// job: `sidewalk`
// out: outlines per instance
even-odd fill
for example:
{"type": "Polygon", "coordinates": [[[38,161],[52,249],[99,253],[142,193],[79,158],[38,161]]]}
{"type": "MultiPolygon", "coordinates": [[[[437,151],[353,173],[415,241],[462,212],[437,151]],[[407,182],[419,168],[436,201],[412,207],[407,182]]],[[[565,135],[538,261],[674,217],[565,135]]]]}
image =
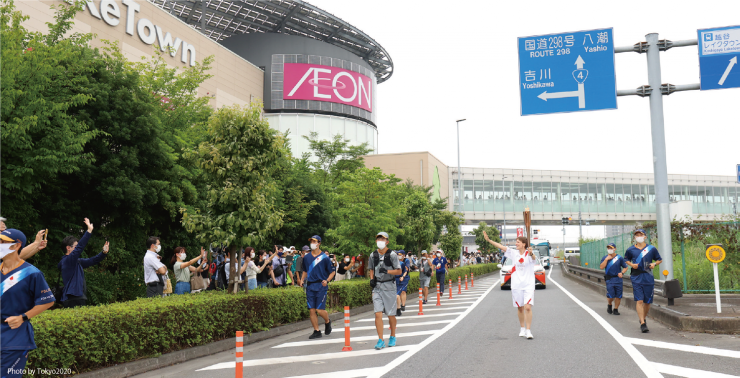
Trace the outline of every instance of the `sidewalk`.
{"type": "MultiPolygon", "coordinates": [[[[707,333],[734,334],[740,334],[740,294],[727,294],[721,295],[722,313],[718,314],[714,294],[684,294],[682,298],[676,298],[674,306],[668,306],[667,299],[656,294],[648,316],[676,330],[707,333]]],[[[572,274],[566,269],[562,261],[560,265],[564,275],[606,296],[606,286],[602,283],[596,282],[597,277],[593,276],[589,279],[572,274]]],[[[630,290],[625,290],[622,303],[635,311],[636,306],[630,290]]]]}

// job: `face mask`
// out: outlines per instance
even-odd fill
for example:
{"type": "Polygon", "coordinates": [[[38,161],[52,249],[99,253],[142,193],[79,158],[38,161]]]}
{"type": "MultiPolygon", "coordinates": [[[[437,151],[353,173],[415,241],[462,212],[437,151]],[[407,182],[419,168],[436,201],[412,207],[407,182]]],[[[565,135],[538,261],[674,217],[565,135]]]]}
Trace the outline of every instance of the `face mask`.
{"type": "Polygon", "coordinates": [[[616,250],[612,249],[608,249],[608,254],[614,254],[616,250]]]}
{"type": "Polygon", "coordinates": [[[178,256],[182,259],[180,260],[185,260],[186,258],[186,254],[182,253],[178,256]]]}
{"type": "Polygon", "coordinates": [[[316,250],[318,248],[318,244],[314,243],[312,243],[310,247],[311,247],[311,250],[316,250]]]}
{"type": "Polygon", "coordinates": [[[345,258],[344,260],[345,262],[349,262],[351,260],[349,258],[345,258]]]}
{"type": "Polygon", "coordinates": [[[156,248],[156,252],[159,253],[161,249],[161,245],[157,245],[156,248]]]}
{"type": "Polygon", "coordinates": [[[426,257],[422,257],[422,261],[426,261],[427,258],[426,257]]]}
{"type": "Polygon", "coordinates": [[[441,257],[441,253],[440,255],[439,253],[435,256],[440,257],[441,257]]]}
{"type": "Polygon", "coordinates": [[[386,245],[386,242],[384,241],[377,241],[376,243],[378,248],[380,249],[384,249],[386,245]]]}
{"type": "Polygon", "coordinates": [[[635,239],[637,243],[643,243],[645,241],[645,237],[636,237],[635,239]]]}
{"type": "Polygon", "coordinates": [[[256,254],[252,252],[250,255],[250,258],[254,259],[255,255],[256,254]]]}
{"type": "Polygon", "coordinates": [[[5,244],[0,244],[0,259],[4,258],[6,256],[11,253],[15,252],[15,250],[11,250],[10,248],[16,244],[12,244],[4,243],[5,244]]]}
{"type": "Polygon", "coordinates": [[[279,252],[278,255],[280,257],[284,256],[283,255],[283,252],[279,252]]]}

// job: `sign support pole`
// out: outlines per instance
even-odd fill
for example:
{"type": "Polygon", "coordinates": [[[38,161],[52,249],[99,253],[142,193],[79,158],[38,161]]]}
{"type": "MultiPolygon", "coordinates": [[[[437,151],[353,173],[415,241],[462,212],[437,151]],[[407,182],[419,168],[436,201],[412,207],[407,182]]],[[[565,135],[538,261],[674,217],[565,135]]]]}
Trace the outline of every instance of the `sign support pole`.
{"type": "Polygon", "coordinates": [[[718,265],[717,263],[713,263],[714,280],[715,290],[716,303],[717,307],[717,312],[718,314],[722,312],[721,310],[720,291],[718,273],[718,265]]]}
{"type": "Polygon", "coordinates": [[[665,258],[663,261],[664,269],[668,270],[667,280],[673,279],[673,257],[671,239],[670,217],[667,172],[665,133],[662,95],[661,91],[656,89],[661,87],[660,47],[658,33],[651,33],[646,35],[648,47],[647,52],[648,80],[650,87],[654,89],[650,94],[651,133],[654,169],[657,226],[657,230],[661,240],[660,249],[665,258]]]}

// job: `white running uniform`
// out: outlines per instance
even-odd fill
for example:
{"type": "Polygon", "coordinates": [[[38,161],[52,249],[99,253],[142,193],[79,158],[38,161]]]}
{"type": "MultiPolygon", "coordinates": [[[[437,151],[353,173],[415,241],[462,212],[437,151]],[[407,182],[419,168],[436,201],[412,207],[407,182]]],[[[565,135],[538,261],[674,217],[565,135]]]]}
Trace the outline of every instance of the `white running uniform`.
{"type": "Polygon", "coordinates": [[[511,274],[511,287],[513,303],[514,307],[522,307],[527,304],[534,305],[535,277],[534,270],[536,262],[531,256],[529,252],[525,251],[525,254],[521,254],[518,250],[512,248],[508,248],[504,255],[508,259],[513,259],[514,263],[511,274]]]}

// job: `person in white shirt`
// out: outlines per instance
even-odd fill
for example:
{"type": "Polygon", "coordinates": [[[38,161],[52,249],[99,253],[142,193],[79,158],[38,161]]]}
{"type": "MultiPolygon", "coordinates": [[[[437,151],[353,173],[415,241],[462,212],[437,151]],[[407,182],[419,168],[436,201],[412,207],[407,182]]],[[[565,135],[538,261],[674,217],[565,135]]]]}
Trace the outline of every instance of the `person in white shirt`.
{"type": "Polygon", "coordinates": [[[163,296],[164,284],[158,275],[163,275],[167,274],[167,267],[160,261],[161,256],[157,253],[161,251],[161,244],[159,238],[154,236],[148,237],[146,244],[148,248],[143,261],[144,267],[144,279],[147,286],[146,291],[146,297],[163,296]]]}
{"type": "Polygon", "coordinates": [[[521,327],[519,336],[529,339],[533,338],[531,331],[533,298],[535,289],[535,280],[534,269],[537,260],[535,256],[532,252],[526,237],[518,237],[516,240],[516,249],[510,248],[493,241],[489,239],[488,235],[484,231],[484,236],[487,241],[504,252],[504,256],[508,259],[513,259],[514,263],[511,272],[511,288],[513,303],[517,309],[517,313],[521,327]]]}

